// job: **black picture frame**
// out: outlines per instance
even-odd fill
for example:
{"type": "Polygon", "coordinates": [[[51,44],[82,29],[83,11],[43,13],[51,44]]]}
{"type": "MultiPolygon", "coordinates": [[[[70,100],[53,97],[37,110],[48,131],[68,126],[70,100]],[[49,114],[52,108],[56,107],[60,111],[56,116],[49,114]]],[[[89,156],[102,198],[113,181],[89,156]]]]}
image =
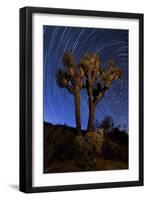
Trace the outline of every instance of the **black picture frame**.
{"type": "Polygon", "coordinates": [[[133,13],[108,12],[102,11],[79,10],[65,9],[52,8],[30,7],[25,7],[20,9],[20,187],[20,191],[28,193],[41,192],[48,192],[59,191],[91,189],[106,188],[124,187],[137,186],[143,186],[143,42],[143,14],[133,13]],[[139,19],[139,64],[138,62],[139,70],[139,180],[133,181],[119,182],[95,183],[85,184],[56,186],[34,187],[32,185],[32,97],[32,35],[32,17],[34,13],[45,13],[66,15],[79,16],[86,16],[105,17],[116,18],[135,19],[139,19]]]}

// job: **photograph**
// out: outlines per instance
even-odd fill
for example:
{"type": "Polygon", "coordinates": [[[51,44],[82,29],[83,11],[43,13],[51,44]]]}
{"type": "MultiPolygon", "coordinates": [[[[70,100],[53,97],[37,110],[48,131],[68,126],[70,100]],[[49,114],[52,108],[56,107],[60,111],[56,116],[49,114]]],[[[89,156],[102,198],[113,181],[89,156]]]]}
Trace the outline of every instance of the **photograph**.
{"type": "Polygon", "coordinates": [[[143,22],[143,14],[137,13],[116,12],[72,9],[67,9],[36,7],[25,7],[20,9],[20,190],[27,193],[61,191],[138,186],[143,185],[143,117],[143,22]]]}
{"type": "Polygon", "coordinates": [[[42,29],[43,39],[43,173],[59,173],[72,172],[93,171],[116,170],[122,170],[129,169],[129,138],[128,105],[128,77],[129,65],[128,61],[129,33],[127,29],[119,29],[84,27],[62,26],[43,25],[42,29]]]}

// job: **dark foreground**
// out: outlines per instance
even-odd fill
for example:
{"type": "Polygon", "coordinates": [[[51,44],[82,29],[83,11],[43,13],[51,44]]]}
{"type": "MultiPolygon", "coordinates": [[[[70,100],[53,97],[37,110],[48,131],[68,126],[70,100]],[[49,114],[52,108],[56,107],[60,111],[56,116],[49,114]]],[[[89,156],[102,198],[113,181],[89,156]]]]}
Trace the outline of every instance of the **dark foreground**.
{"type": "Polygon", "coordinates": [[[104,131],[99,129],[94,131],[90,133],[82,132],[83,136],[76,136],[76,132],[74,128],[72,128],[65,126],[55,126],[50,124],[44,123],[44,173],[56,173],[67,172],[88,171],[109,170],[113,170],[128,169],[128,135],[124,132],[118,130],[120,129],[115,129],[112,133],[104,134],[104,131]]]}

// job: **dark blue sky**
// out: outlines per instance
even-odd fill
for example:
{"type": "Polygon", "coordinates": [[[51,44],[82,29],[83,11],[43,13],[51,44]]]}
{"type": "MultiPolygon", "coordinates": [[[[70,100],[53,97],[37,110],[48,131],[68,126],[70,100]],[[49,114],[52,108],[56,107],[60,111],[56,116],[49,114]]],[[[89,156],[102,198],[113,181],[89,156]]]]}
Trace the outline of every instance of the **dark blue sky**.
{"type": "MultiPolygon", "coordinates": [[[[123,71],[122,77],[118,80],[113,82],[110,89],[106,92],[105,96],[97,105],[95,118],[100,122],[107,114],[113,118],[115,125],[119,125],[128,127],[128,30],[107,29],[91,28],[72,27],[50,26],[43,26],[44,44],[44,48],[43,46],[44,54],[44,117],[44,121],[54,124],[65,124],[72,127],[75,127],[75,114],[74,99],[73,95],[66,90],[59,87],[56,82],[56,75],[57,69],[64,67],[62,62],[63,54],[68,51],[71,51],[75,57],[77,62],[79,62],[79,59],[86,53],[91,53],[95,52],[101,56],[103,69],[106,67],[109,59],[114,59],[116,63],[123,71]]],[[[85,90],[81,90],[81,114],[82,128],[86,130],[88,119],[88,100],[87,95],[85,90]]]]}

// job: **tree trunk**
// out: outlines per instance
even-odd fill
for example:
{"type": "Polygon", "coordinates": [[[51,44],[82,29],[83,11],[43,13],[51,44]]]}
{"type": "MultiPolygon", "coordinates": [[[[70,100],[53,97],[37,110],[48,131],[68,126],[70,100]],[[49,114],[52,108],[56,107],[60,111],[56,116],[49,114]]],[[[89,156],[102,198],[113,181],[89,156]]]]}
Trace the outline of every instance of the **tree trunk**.
{"type": "Polygon", "coordinates": [[[89,112],[88,125],[87,130],[88,128],[88,132],[90,132],[94,130],[94,121],[95,111],[95,107],[93,103],[93,96],[92,87],[90,83],[89,82],[88,89],[89,103],[89,112]]]}
{"type": "Polygon", "coordinates": [[[80,91],[77,89],[76,88],[75,95],[75,113],[76,117],[75,115],[76,119],[76,124],[77,134],[80,135],[81,135],[81,123],[80,108],[80,91]]]}
{"type": "Polygon", "coordinates": [[[90,108],[89,106],[89,112],[88,125],[88,132],[90,132],[94,130],[94,124],[95,112],[95,108],[93,104],[90,108]]]}

